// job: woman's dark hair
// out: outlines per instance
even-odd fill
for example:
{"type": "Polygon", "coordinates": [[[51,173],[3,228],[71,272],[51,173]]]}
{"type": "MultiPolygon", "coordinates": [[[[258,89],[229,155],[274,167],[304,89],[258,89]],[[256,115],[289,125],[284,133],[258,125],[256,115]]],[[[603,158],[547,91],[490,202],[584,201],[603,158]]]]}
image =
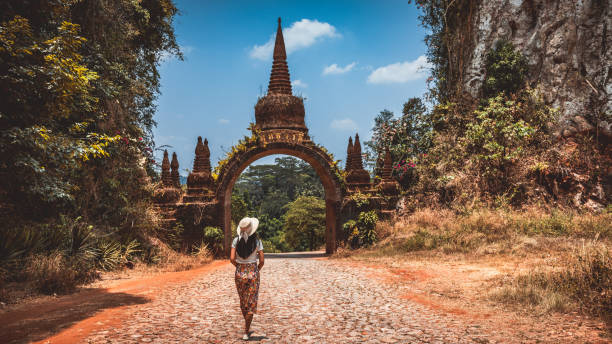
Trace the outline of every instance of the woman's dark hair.
{"type": "Polygon", "coordinates": [[[239,256],[244,259],[245,259],[251,255],[256,248],[258,238],[257,234],[254,234],[249,236],[247,241],[240,237],[238,237],[238,242],[236,247],[236,251],[239,256]]]}

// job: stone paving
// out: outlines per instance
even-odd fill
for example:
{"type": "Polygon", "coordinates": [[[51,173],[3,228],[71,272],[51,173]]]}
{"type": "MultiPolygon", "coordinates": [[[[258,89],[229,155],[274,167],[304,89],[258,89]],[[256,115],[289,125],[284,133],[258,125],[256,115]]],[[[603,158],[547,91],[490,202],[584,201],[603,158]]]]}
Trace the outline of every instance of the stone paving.
{"type": "MultiPolygon", "coordinates": [[[[397,288],[368,277],[369,269],[364,267],[350,267],[325,259],[285,258],[268,258],[262,271],[258,311],[253,320],[251,341],[266,343],[480,343],[496,341],[480,333],[480,327],[453,316],[446,316],[399,297],[406,286],[397,288]]],[[[165,289],[150,303],[130,308],[121,328],[106,328],[92,334],[83,341],[89,343],[241,343],[244,323],[239,309],[239,301],[235,288],[233,276],[234,268],[230,264],[183,284],[173,285],[165,289]]]]}

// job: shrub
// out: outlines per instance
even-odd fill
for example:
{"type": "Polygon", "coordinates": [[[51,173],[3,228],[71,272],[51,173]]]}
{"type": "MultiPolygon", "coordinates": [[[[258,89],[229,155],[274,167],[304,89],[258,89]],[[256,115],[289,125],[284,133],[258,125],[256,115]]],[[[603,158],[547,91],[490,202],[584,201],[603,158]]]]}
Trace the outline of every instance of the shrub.
{"type": "Polygon", "coordinates": [[[223,248],[223,244],[224,234],[221,228],[208,226],[203,229],[203,242],[207,247],[209,251],[216,255],[221,252],[223,248]]]}
{"type": "Polygon", "coordinates": [[[516,50],[512,43],[507,41],[499,41],[496,45],[487,55],[485,64],[486,72],[485,81],[483,87],[483,92],[485,97],[493,96],[505,91],[507,94],[514,93],[520,89],[523,85],[528,71],[526,59],[519,50],[516,50]]]}
{"type": "Polygon", "coordinates": [[[489,179],[490,187],[494,191],[506,192],[508,187],[509,167],[513,165],[524,156],[529,146],[543,142],[546,134],[546,122],[553,117],[553,112],[538,99],[534,92],[529,91],[516,98],[508,98],[500,94],[487,100],[486,105],[474,112],[477,119],[467,125],[467,129],[460,141],[465,148],[468,159],[472,159],[477,162],[476,166],[485,177],[489,179]]]}
{"type": "Polygon", "coordinates": [[[97,275],[92,264],[87,264],[90,262],[64,256],[61,252],[54,252],[48,255],[35,255],[28,258],[26,264],[24,272],[27,280],[31,282],[34,287],[41,292],[46,294],[59,293],[67,293],[73,291],[78,284],[89,282],[96,278],[97,275]]]}
{"type": "Polygon", "coordinates": [[[376,242],[377,240],[376,226],[378,221],[378,216],[375,210],[364,212],[360,212],[356,220],[349,220],[343,224],[343,230],[351,248],[356,248],[365,246],[369,246],[376,242]]]}
{"type": "Polygon", "coordinates": [[[358,217],[357,224],[359,231],[359,235],[362,246],[369,246],[377,241],[376,224],[378,221],[378,216],[375,210],[373,210],[366,212],[361,212],[358,217]]]}
{"type": "Polygon", "coordinates": [[[426,230],[420,229],[416,232],[403,243],[402,248],[405,251],[409,251],[429,250],[437,248],[442,242],[442,237],[438,235],[435,235],[426,230]]]}

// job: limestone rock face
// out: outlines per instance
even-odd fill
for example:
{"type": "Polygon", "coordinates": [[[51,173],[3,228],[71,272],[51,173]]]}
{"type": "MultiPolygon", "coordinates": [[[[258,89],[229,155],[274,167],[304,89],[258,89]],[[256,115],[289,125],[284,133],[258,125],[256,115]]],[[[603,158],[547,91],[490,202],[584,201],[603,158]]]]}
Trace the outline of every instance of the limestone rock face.
{"type": "Polygon", "coordinates": [[[602,123],[592,119],[591,124],[605,127],[610,120],[595,114],[606,114],[612,118],[612,2],[608,0],[555,0],[500,0],[496,1],[480,1],[470,20],[472,27],[469,39],[475,49],[467,49],[464,57],[463,78],[464,88],[475,98],[481,89],[485,76],[485,62],[487,52],[492,49],[497,41],[504,39],[513,43],[526,56],[529,67],[529,82],[533,85],[537,85],[547,104],[560,108],[560,125],[562,129],[579,126],[578,132],[585,129],[584,122],[576,123],[575,116],[609,121],[602,123]]]}

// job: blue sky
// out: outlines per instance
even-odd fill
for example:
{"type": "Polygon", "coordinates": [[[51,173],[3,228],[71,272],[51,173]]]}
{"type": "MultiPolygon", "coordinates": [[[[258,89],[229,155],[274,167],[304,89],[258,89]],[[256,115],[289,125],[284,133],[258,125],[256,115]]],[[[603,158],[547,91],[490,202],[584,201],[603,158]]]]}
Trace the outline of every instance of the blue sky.
{"type": "MultiPolygon", "coordinates": [[[[426,90],[427,64],[425,58],[424,29],[419,25],[417,8],[405,0],[363,1],[221,1],[175,0],[180,13],[175,22],[176,38],[185,55],[184,61],[169,58],[160,65],[161,85],[154,137],[157,146],[170,145],[169,152],[177,151],[182,175],[192,168],[197,135],[208,138],[213,166],[242,137],[249,134],[247,127],[254,118],[254,106],[258,97],[267,91],[271,62],[270,40],[276,31],[277,17],[281,16],[294,95],[305,96],[306,120],[313,141],[323,145],[339,159],[344,160],[348,137],[358,132],[364,141],[370,137],[374,118],[382,109],[389,109],[399,115],[403,104],[409,97],[422,96],[426,90]]],[[[273,162],[273,156],[255,162],[273,162]]],[[[156,156],[161,162],[161,152],[156,156]]]]}

